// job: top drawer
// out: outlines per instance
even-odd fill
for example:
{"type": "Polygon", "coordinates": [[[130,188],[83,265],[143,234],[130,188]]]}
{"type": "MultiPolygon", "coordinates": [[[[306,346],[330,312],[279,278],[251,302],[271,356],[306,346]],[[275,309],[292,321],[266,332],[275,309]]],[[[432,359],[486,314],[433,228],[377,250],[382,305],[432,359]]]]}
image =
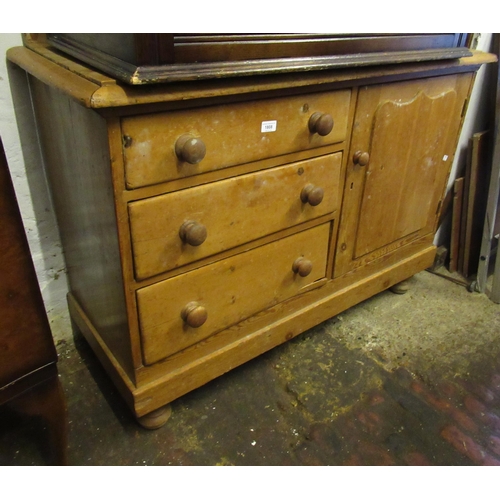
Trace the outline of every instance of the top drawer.
{"type": "Polygon", "coordinates": [[[343,90],[217,106],[188,110],[176,111],[123,118],[122,123],[122,133],[124,137],[124,157],[126,182],[129,190],[240,164],[335,143],[344,140],[346,136],[351,90],[343,90]]]}

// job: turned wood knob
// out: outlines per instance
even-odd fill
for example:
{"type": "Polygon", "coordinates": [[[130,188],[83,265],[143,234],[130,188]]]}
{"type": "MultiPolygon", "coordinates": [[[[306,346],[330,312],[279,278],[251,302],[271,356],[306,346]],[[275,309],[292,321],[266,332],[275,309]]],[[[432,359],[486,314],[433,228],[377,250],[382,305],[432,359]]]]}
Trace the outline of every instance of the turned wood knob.
{"type": "Polygon", "coordinates": [[[302,190],[300,196],[302,203],[308,203],[312,206],[318,206],[322,201],[324,196],[324,192],[323,188],[315,186],[311,184],[307,184],[302,190]]]}
{"type": "Polygon", "coordinates": [[[366,166],[369,162],[370,158],[369,153],[360,151],[357,151],[353,157],[353,163],[362,167],[366,166]]]}
{"type": "Polygon", "coordinates": [[[187,163],[194,164],[200,163],[204,159],[206,152],[206,146],[202,140],[189,134],[185,134],[178,138],[175,144],[175,153],[179,160],[187,163]]]}
{"type": "Polygon", "coordinates": [[[298,276],[304,277],[308,276],[312,271],[313,266],[311,261],[302,257],[297,258],[292,265],[292,269],[294,273],[300,275],[298,276]]]}
{"type": "Polygon", "coordinates": [[[316,133],[321,136],[325,136],[329,134],[333,129],[334,123],[332,116],[328,114],[324,114],[319,112],[317,112],[310,116],[309,123],[309,129],[311,133],[316,133]]]}
{"type": "Polygon", "coordinates": [[[190,302],[182,309],[181,313],[181,317],[185,323],[189,326],[193,328],[198,328],[202,326],[206,321],[208,316],[206,308],[197,302],[190,302]]]}
{"type": "Polygon", "coordinates": [[[195,221],[190,220],[183,223],[179,231],[179,235],[182,241],[192,246],[199,246],[206,240],[207,236],[207,232],[206,227],[202,224],[195,221]]]}

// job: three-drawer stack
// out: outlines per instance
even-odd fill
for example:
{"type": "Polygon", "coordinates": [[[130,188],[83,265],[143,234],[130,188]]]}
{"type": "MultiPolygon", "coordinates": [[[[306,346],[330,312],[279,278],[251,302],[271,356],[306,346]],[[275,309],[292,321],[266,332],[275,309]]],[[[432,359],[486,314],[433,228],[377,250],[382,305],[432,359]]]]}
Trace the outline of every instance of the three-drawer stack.
{"type": "Polygon", "coordinates": [[[347,90],[273,99],[122,118],[121,123],[126,185],[130,190],[158,184],[165,187],[156,195],[128,203],[134,272],[137,283],[149,282],[137,290],[137,303],[144,362],[150,365],[272,306],[324,282],[331,271],[329,260],[341,195],[342,151],[331,152],[346,140],[351,93],[347,90]],[[184,189],[169,191],[170,182],[182,178],[190,179],[184,189]],[[199,174],[216,171],[217,179],[200,184],[199,174]],[[303,157],[299,161],[292,161],[297,152],[303,157]]]}

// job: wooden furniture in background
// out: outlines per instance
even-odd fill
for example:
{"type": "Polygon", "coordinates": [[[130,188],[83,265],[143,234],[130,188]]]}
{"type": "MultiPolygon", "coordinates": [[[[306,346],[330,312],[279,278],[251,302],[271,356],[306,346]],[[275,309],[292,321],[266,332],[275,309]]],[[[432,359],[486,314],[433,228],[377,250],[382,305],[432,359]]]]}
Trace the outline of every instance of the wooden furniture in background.
{"type": "Polygon", "coordinates": [[[486,193],[488,189],[489,166],[491,162],[490,147],[491,133],[487,132],[474,133],[469,141],[468,158],[464,180],[462,207],[462,220],[460,230],[460,247],[458,265],[458,270],[466,279],[477,273],[480,255],[480,249],[482,229],[486,207],[486,193]]]}
{"type": "Polygon", "coordinates": [[[82,331],[140,422],[147,427],[161,426],[169,415],[166,404],[325,320],[431,266],[436,252],[433,239],[458,138],[477,68],[496,59],[482,52],[460,59],[245,78],[233,78],[135,87],[116,82],[113,78],[66,57],[41,42],[9,50],[8,59],[28,72],[42,146],[66,257],[70,283],[69,306],[74,323],[82,331]]]}
{"type": "MultiPolygon", "coordinates": [[[[495,103],[494,114],[495,118],[494,123],[492,161],[485,215],[480,250],[480,256],[476,281],[472,284],[475,290],[482,293],[486,292],[487,282],[492,262],[492,256],[497,253],[494,269],[492,290],[490,296],[491,300],[496,303],[500,303],[500,272],[499,243],[496,237],[500,230],[500,65],[497,63],[497,70],[495,103]]],[[[496,56],[500,58],[500,34],[496,32],[493,36],[493,51],[496,56]]]]}
{"type": "Polygon", "coordinates": [[[452,212],[452,223],[450,241],[450,250],[449,271],[454,272],[458,271],[459,265],[460,241],[460,229],[462,220],[462,216],[464,193],[464,177],[455,179],[453,189],[452,212]]]}
{"type": "Polygon", "coordinates": [[[65,403],[58,377],[57,364],[57,356],[24,229],[2,144],[0,139],[0,330],[0,426],[4,422],[3,418],[7,413],[16,415],[41,418],[47,427],[52,464],[62,465],[66,463],[66,426],[65,403]]]}
{"type": "Polygon", "coordinates": [[[60,33],[47,35],[48,42],[58,49],[126,83],[137,85],[155,84],[170,81],[179,81],[292,72],[432,60],[454,59],[470,55],[468,48],[470,40],[466,33],[366,34],[352,33],[266,33],[260,34],[208,33],[118,34],[60,33]]]}

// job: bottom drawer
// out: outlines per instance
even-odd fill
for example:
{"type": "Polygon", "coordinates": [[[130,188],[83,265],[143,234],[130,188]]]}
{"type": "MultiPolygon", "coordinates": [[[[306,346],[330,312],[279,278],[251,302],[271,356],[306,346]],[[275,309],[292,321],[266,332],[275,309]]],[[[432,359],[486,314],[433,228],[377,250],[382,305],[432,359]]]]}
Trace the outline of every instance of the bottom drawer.
{"type": "Polygon", "coordinates": [[[331,224],[327,223],[266,245],[138,290],[137,297],[144,363],[150,365],[193,344],[299,293],[310,284],[325,277],[331,224]]]}

